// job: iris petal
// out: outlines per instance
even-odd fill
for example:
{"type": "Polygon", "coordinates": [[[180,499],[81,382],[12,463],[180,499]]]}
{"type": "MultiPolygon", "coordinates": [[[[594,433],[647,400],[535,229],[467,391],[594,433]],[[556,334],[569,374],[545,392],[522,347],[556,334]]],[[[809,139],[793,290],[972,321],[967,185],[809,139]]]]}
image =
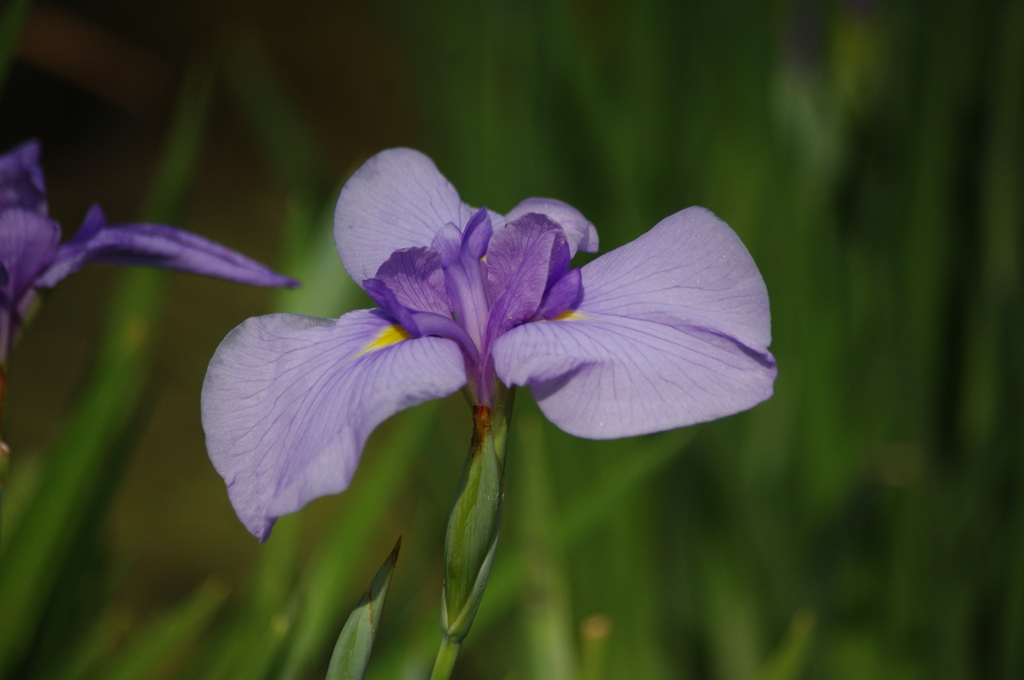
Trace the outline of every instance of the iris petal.
{"type": "Polygon", "coordinates": [[[691,208],[667,218],[637,240],[582,267],[583,297],[573,314],[562,320],[532,322],[515,328],[496,340],[493,352],[497,374],[506,384],[530,385],[543,412],[564,431],[586,438],[615,438],[679,427],[728,415],[746,409],[770,397],[776,372],[775,361],[767,349],[770,339],[770,318],[765,284],[745,248],[730,228],[706,209],[691,208]]]}
{"type": "Polygon", "coordinates": [[[574,256],[577,250],[589,253],[597,252],[599,243],[596,228],[577,210],[564,202],[553,199],[539,198],[531,198],[523,201],[510,211],[505,218],[509,223],[529,213],[535,213],[543,215],[559,225],[564,231],[570,247],[570,255],[574,256]]]}
{"type": "Polygon", "coordinates": [[[212,359],[202,390],[202,417],[210,459],[227,484],[230,499],[243,524],[256,536],[265,541],[276,517],[296,510],[314,498],[347,489],[368,435],[390,415],[424,401],[447,396],[465,385],[466,375],[463,357],[455,342],[437,337],[411,338],[366,351],[392,324],[378,312],[364,310],[348,313],[336,321],[286,314],[276,314],[249,319],[226,336],[212,359]]]}
{"type": "Polygon", "coordinates": [[[584,307],[611,311],[624,317],[641,318],[679,327],[705,327],[730,336],[755,351],[766,353],[771,342],[770,319],[767,290],[755,263],[739,238],[727,224],[705,208],[691,207],[666,218],[639,238],[583,266],[584,307]]]}
{"type": "Polygon", "coordinates": [[[529,214],[507,224],[493,235],[487,255],[487,283],[492,300],[497,300],[505,291],[516,274],[523,265],[529,250],[532,258],[542,258],[545,276],[543,284],[545,288],[567,271],[569,261],[565,251],[566,238],[561,228],[545,216],[538,214],[529,214]],[[530,251],[541,238],[545,240],[546,250],[530,251]],[[552,267],[562,267],[561,272],[555,273],[552,267]]]}
{"type": "Polygon", "coordinates": [[[107,227],[101,210],[95,205],[87,216],[82,228],[85,236],[77,236],[58,248],[52,263],[33,284],[42,288],[52,287],[89,262],[113,264],[146,265],[221,278],[247,284],[266,286],[298,286],[297,282],[276,272],[226,247],[191,233],[163,225],[141,223],[107,227]]]}
{"type": "MultiPolygon", "coordinates": [[[[487,334],[491,342],[510,329],[531,319],[541,305],[549,275],[550,263],[557,239],[563,238],[559,229],[537,231],[533,237],[525,242],[525,250],[521,253],[511,278],[491,309],[487,334]]],[[[496,256],[495,261],[504,260],[496,256]]],[[[506,226],[506,231],[512,230],[506,226]]]]}
{"type": "Polygon", "coordinates": [[[466,225],[463,238],[463,249],[466,257],[473,260],[480,260],[488,251],[488,247],[493,232],[489,213],[486,206],[475,212],[466,225]]]}
{"type": "Polygon", "coordinates": [[[582,275],[580,269],[573,269],[568,272],[552,286],[547,291],[535,316],[540,319],[552,319],[559,316],[569,309],[573,308],[579,303],[582,292],[582,275]]]}
{"type": "Polygon", "coordinates": [[[6,281],[0,285],[0,364],[5,362],[19,332],[21,319],[36,297],[33,286],[36,278],[53,260],[60,240],[60,227],[56,222],[37,212],[17,207],[0,211],[0,261],[7,274],[6,281]]]}
{"type": "Polygon", "coordinates": [[[37,276],[51,264],[57,252],[61,234],[59,225],[54,221],[38,213],[20,208],[11,208],[0,212],[0,260],[8,272],[7,292],[10,300],[17,302],[30,286],[34,284],[37,276]]]}
{"type": "Polygon", "coordinates": [[[43,172],[39,164],[40,148],[38,141],[31,140],[0,156],[0,210],[14,207],[21,208],[45,217],[48,211],[43,172]]]}
{"type": "Polygon", "coordinates": [[[607,439],[648,433],[704,422],[745,410],[770,397],[776,370],[773,362],[728,338],[700,328],[680,329],[648,321],[583,312],[589,318],[530,323],[516,328],[497,340],[494,351],[496,373],[506,384],[529,385],[538,404],[547,417],[564,431],[584,438],[607,439]]]}
{"type": "Polygon", "coordinates": [[[423,247],[403,249],[395,252],[379,268],[375,277],[393,291],[398,302],[411,310],[447,315],[451,315],[451,307],[447,296],[440,255],[435,251],[423,247]]]}
{"type": "Polygon", "coordinates": [[[402,305],[397,299],[395,295],[385,283],[377,279],[369,279],[362,282],[363,288],[384,314],[404,328],[411,334],[418,337],[422,334],[415,323],[411,311],[402,305]]]}
{"type": "Polygon", "coordinates": [[[466,224],[473,211],[461,201],[455,189],[437,169],[432,160],[420,152],[404,147],[381,152],[372,157],[353,174],[342,189],[335,211],[334,235],[337,248],[346,271],[357,282],[374,277],[379,267],[397,250],[413,247],[429,247],[436,232],[449,222],[460,228],[466,224]]]}

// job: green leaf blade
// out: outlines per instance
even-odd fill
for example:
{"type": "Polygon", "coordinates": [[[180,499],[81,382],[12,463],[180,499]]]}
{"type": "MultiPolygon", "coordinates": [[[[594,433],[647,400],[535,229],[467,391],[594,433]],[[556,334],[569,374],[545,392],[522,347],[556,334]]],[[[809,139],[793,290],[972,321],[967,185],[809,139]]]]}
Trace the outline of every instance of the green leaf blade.
{"type": "Polygon", "coordinates": [[[369,589],[363,596],[343,628],[337,641],[327,674],[326,680],[361,680],[364,676],[380,620],[401,544],[400,537],[394,548],[375,576],[369,589]]]}

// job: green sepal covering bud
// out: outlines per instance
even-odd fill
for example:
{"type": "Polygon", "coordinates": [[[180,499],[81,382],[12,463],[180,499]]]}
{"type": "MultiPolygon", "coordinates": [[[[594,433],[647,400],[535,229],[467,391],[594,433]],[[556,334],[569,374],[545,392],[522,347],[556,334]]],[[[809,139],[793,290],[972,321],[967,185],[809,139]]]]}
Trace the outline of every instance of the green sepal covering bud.
{"type": "Polygon", "coordinates": [[[445,640],[459,645],[468,633],[482,597],[493,560],[499,532],[502,510],[504,469],[508,429],[514,398],[514,388],[508,391],[498,390],[495,409],[480,404],[474,405],[474,427],[472,439],[458,494],[448,523],[445,548],[445,577],[442,594],[441,627],[445,640]]]}
{"type": "Polygon", "coordinates": [[[364,677],[371,651],[373,642],[381,617],[385,600],[401,544],[400,537],[394,548],[376,574],[369,589],[363,596],[343,627],[336,644],[326,677],[327,680],[360,680],[364,677]]]}

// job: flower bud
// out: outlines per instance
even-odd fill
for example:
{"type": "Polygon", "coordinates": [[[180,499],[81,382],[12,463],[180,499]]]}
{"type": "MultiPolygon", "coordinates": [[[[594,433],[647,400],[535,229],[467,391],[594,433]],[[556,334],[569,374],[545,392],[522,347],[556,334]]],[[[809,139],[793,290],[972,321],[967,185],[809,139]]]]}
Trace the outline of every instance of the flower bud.
{"type": "Polygon", "coordinates": [[[493,412],[487,405],[474,405],[474,432],[459,491],[448,524],[445,549],[445,577],[442,596],[441,629],[446,640],[459,645],[468,632],[482,597],[493,559],[499,532],[502,508],[504,469],[508,427],[513,403],[514,391],[503,394],[500,389],[493,412]]]}

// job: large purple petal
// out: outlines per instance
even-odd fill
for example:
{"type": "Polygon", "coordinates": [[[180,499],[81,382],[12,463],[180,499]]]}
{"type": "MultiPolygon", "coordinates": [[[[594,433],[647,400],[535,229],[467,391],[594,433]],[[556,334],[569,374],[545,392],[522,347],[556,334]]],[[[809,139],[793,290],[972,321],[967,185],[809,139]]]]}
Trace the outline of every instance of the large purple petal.
{"type": "Polygon", "coordinates": [[[0,210],[17,207],[45,216],[48,212],[43,173],[39,164],[40,146],[36,140],[32,140],[17,147],[0,157],[0,210]]]}
{"type": "Polygon", "coordinates": [[[705,208],[691,207],[666,218],[641,237],[583,266],[584,301],[580,307],[632,318],[640,318],[678,327],[702,327],[733,338],[756,352],[766,353],[771,340],[769,304],[765,284],[753,260],[738,237],[727,224],[705,208]]]}
{"type": "Polygon", "coordinates": [[[652,322],[596,314],[586,320],[540,321],[517,327],[497,340],[493,354],[497,375],[507,384],[530,385],[537,403],[548,418],[566,432],[582,437],[596,439],[616,438],[654,432],[704,422],[745,410],[770,397],[776,372],[774,362],[739,345],[731,339],[700,329],[681,330],[652,322]]]}
{"type": "Polygon", "coordinates": [[[398,340],[392,325],[376,311],[360,310],[345,315],[336,321],[278,313],[249,319],[226,336],[212,359],[202,390],[202,417],[210,459],[227,484],[229,496],[240,519],[253,534],[265,541],[276,517],[295,511],[316,497],[345,490],[351,480],[367,437],[378,424],[393,414],[424,401],[446,396],[460,389],[466,381],[465,364],[458,346],[450,340],[433,337],[398,340]]]}
{"type": "Polygon", "coordinates": [[[555,199],[535,198],[530,198],[523,201],[511,210],[505,217],[506,221],[511,222],[528,213],[536,213],[544,215],[561,226],[565,233],[570,247],[571,255],[575,255],[577,250],[589,253],[598,252],[598,235],[595,227],[577,210],[571,206],[555,199]]]}
{"type": "Polygon", "coordinates": [[[591,438],[615,438],[674,428],[710,420],[744,410],[770,397],[776,372],[775,361],[766,348],[770,342],[770,318],[765,285],[746,249],[727,225],[703,208],[691,208],[667,218],[637,240],[590,263],[582,269],[583,297],[575,312],[552,321],[538,321],[514,328],[495,342],[493,353],[497,374],[506,384],[530,385],[543,412],[557,425],[571,434],[591,438]]]}
{"type": "Polygon", "coordinates": [[[133,224],[109,227],[96,225],[106,223],[95,205],[88,215],[82,227],[92,234],[87,238],[75,238],[60,246],[52,264],[35,283],[40,287],[51,287],[89,262],[151,266],[220,278],[253,285],[270,286],[296,286],[298,283],[228,248],[192,233],[162,225],[150,224],[133,224]]]}
{"type": "Polygon", "coordinates": [[[411,247],[429,247],[436,232],[448,223],[453,223],[460,231],[473,213],[472,209],[462,203],[455,188],[437,169],[432,160],[420,152],[406,148],[384,150],[372,157],[353,174],[342,189],[335,211],[334,236],[339,255],[347,272],[357,282],[374,277],[378,269],[394,251],[411,247]]]}

